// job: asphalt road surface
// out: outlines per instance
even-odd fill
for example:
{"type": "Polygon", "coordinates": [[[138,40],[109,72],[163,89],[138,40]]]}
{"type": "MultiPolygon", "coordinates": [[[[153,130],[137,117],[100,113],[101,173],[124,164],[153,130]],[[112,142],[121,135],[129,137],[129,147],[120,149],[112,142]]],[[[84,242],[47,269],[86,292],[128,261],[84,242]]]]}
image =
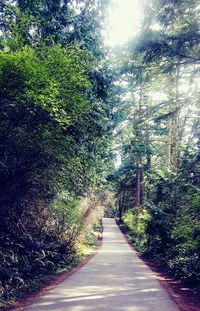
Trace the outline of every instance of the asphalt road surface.
{"type": "Polygon", "coordinates": [[[141,260],[126,242],[114,219],[106,219],[104,221],[104,239],[102,249],[83,267],[49,292],[32,305],[24,309],[27,311],[178,311],[179,309],[159,282],[153,273],[141,260]]]}

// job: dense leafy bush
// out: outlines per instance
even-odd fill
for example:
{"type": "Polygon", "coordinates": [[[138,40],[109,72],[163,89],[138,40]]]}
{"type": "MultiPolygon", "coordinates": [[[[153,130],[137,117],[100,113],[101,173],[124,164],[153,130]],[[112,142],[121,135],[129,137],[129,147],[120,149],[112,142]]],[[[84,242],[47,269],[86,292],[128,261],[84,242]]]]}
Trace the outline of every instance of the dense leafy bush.
{"type": "Polygon", "coordinates": [[[70,197],[68,193],[63,193],[54,202],[46,224],[41,231],[21,232],[1,232],[0,241],[0,258],[1,262],[0,269],[0,302],[5,303],[8,301],[10,302],[23,295],[38,288],[43,282],[53,276],[61,269],[65,269],[69,268],[75,264],[81,259],[88,247],[92,247],[96,245],[99,232],[100,220],[103,214],[104,209],[107,202],[103,199],[103,195],[99,193],[92,194],[86,198],[78,201],[77,199],[70,197]]]}
{"type": "Polygon", "coordinates": [[[16,298],[16,296],[22,295],[26,292],[30,291],[39,286],[43,278],[47,278],[51,275],[56,272],[59,267],[65,267],[72,262],[72,258],[75,258],[73,252],[66,244],[64,240],[59,239],[55,236],[42,233],[44,234],[37,235],[24,234],[23,236],[2,235],[0,238],[0,252],[1,264],[0,269],[1,291],[1,301],[10,301],[16,298]]]}
{"type": "Polygon", "coordinates": [[[46,278],[60,268],[73,264],[88,245],[95,245],[99,223],[105,203],[103,189],[112,164],[110,164],[111,112],[111,104],[107,98],[107,91],[111,80],[107,78],[103,57],[101,29],[106,1],[87,1],[80,4],[79,1],[34,1],[3,1],[0,11],[0,180],[0,292],[3,303],[8,301],[36,287],[46,278]]]}
{"type": "Polygon", "coordinates": [[[108,161],[99,163],[99,159],[109,155],[108,146],[109,137],[104,135],[109,125],[105,125],[106,109],[102,100],[97,96],[95,83],[91,78],[93,67],[93,59],[90,53],[73,44],[64,48],[59,44],[48,47],[42,44],[36,48],[26,46],[19,50],[13,51],[6,49],[0,51],[0,95],[1,101],[0,116],[0,223],[1,248],[0,273],[2,301],[6,301],[15,297],[27,290],[60,267],[66,266],[76,259],[77,254],[81,252],[81,245],[93,244],[96,236],[93,229],[101,216],[98,206],[105,206],[101,196],[98,192],[90,198],[90,189],[95,188],[105,180],[106,175],[104,171],[108,161]]]}

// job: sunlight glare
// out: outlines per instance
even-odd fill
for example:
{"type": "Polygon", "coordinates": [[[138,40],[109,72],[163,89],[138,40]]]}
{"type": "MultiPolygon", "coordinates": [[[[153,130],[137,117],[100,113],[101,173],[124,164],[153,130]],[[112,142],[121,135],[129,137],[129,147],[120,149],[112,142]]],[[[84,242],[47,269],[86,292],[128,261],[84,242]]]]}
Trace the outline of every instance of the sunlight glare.
{"type": "Polygon", "coordinates": [[[141,10],[139,4],[139,0],[111,0],[111,4],[109,12],[108,21],[108,27],[106,36],[105,41],[106,45],[113,46],[122,44],[126,42],[130,38],[134,36],[140,30],[141,22],[141,16],[142,18],[141,10]]]}

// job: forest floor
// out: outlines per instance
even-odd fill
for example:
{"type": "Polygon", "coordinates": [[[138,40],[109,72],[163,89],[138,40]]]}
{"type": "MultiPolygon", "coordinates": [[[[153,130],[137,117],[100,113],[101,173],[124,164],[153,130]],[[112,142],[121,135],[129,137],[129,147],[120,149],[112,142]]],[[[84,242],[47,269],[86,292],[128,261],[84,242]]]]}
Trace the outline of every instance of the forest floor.
{"type": "Polygon", "coordinates": [[[27,306],[20,306],[14,310],[19,310],[34,311],[62,311],[66,310],[71,311],[109,311],[155,311],[159,310],[166,311],[176,311],[181,310],[161,284],[156,274],[141,260],[137,254],[128,244],[116,224],[114,219],[104,219],[104,240],[100,251],[90,260],[79,269],[70,273],[70,277],[66,274],[58,285],[49,288],[41,294],[45,294],[36,301],[27,301],[27,306]]]}

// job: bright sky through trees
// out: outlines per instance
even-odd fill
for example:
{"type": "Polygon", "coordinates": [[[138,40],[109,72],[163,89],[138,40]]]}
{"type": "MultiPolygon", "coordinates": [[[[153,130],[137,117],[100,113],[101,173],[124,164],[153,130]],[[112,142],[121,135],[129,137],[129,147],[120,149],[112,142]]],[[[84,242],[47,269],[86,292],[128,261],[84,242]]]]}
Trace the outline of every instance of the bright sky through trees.
{"type": "MultiPolygon", "coordinates": [[[[105,41],[106,45],[113,46],[123,44],[130,38],[134,36],[140,29],[142,16],[141,9],[139,4],[139,0],[112,0],[111,5],[109,10],[108,23],[105,36],[105,41]]],[[[115,167],[119,167],[121,163],[121,155],[117,153],[116,158],[115,167]]]]}
{"type": "Polygon", "coordinates": [[[139,0],[112,0],[110,10],[109,9],[108,26],[106,36],[106,44],[112,46],[125,43],[129,38],[133,36],[139,31],[141,23],[141,16],[142,16],[139,4],[139,0]]]}

